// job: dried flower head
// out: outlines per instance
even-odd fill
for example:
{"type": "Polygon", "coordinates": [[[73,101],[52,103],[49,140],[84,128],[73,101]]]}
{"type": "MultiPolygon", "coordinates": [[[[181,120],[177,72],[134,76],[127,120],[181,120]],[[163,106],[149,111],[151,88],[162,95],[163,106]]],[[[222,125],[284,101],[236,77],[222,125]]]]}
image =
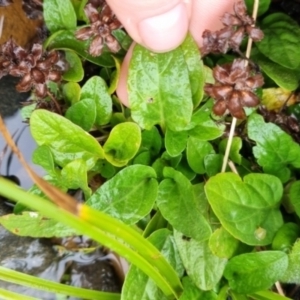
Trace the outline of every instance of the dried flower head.
{"type": "Polygon", "coordinates": [[[264,82],[262,74],[254,74],[250,66],[245,64],[245,60],[237,59],[231,64],[226,64],[222,66],[216,66],[213,70],[213,75],[216,81],[215,84],[207,84],[205,87],[205,91],[208,95],[216,100],[212,111],[217,115],[221,116],[225,114],[227,110],[235,117],[242,120],[245,116],[244,107],[256,107],[259,103],[259,99],[254,92],[255,89],[262,86],[264,82]]]}
{"type": "Polygon", "coordinates": [[[246,7],[243,1],[239,1],[234,4],[234,13],[225,13],[221,19],[224,26],[221,30],[214,32],[207,30],[203,31],[203,45],[201,49],[202,56],[211,53],[226,53],[229,49],[233,49],[234,51],[238,51],[243,38],[247,35],[252,38],[254,42],[260,41],[263,37],[263,33],[259,28],[254,27],[255,23],[252,17],[247,15],[246,7]]]}
{"type": "Polygon", "coordinates": [[[81,40],[85,40],[92,39],[89,49],[89,53],[93,56],[98,56],[102,54],[103,48],[105,44],[111,52],[115,53],[119,51],[121,47],[116,39],[112,34],[112,31],[122,27],[121,23],[118,20],[108,5],[104,4],[99,14],[98,9],[90,3],[85,6],[85,12],[87,16],[90,21],[90,25],[82,28],[78,30],[75,34],[77,39],[81,40]]]}
{"type": "Polygon", "coordinates": [[[19,92],[26,92],[32,89],[39,98],[44,98],[47,93],[47,82],[50,81],[59,82],[61,79],[61,75],[67,65],[61,60],[60,55],[57,51],[53,51],[49,52],[43,51],[41,44],[33,44],[31,48],[27,50],[15,44],[14,40],[10,39],[0,47],[0,78],[5,75],[9,74],[15,77],[20,77],[22,78],[16,87],[19,92]]]}
{"type": "Polygon", "coordinates": [[[0,7],[3,7],[8,6],[14,2],[11,0],[0,0],[0,7]]]}
{"type": "Polygon", "coordinates": [[[43,8],[43,4],[41,0],[23,0],[22,3],[22,8],[26,14],[29,19],[37,19],[42,20],[43,18],[43,14],[42,10],[43,8]]]}

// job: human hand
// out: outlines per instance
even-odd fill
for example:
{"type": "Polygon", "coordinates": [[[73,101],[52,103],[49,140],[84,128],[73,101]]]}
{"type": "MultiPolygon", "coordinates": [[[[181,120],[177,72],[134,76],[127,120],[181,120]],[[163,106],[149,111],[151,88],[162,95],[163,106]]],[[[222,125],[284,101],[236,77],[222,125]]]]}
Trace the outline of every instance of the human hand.
{"type": "MultiPolygon", "coordinates": [[[[220,29],[222,25],[219,18],[227,11],[232,11],[233,4],[236,0],[121,0],[106,0],[134,41],[155,52],[165,52],[173,49],[180,45],[184,39],[189,30],[200,47],[202,40],[202,34],[205,29],[213,31],[220,29]]],[[[132,54],[133,44],[128,51],[122,65],[119,83],[117,89],[117,95],[123,103],[128,106],[127,79],[130,60],[132,54]]]]}

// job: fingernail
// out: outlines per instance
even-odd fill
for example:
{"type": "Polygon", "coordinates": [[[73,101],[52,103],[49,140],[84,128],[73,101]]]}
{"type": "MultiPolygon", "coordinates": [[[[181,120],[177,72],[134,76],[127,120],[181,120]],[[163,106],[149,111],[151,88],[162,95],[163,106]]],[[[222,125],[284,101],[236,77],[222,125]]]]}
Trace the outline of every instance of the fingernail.
{"type": "Polygon", "coordinates": [[[148,48],[154,51],[161,52],[168,51],[175,48],[181,44],[185,37],[188,29],[188,18],[186,6],[183,4],[179,4],[169,11],[163,14],[146,19],[140,22],[138,26],[139,32],[144,45],[148,48]]]}

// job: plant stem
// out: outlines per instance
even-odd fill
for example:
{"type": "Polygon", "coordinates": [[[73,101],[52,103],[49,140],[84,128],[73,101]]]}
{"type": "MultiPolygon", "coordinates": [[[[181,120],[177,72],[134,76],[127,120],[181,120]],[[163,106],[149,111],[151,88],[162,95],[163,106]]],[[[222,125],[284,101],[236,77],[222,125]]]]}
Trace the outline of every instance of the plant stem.
{"type": "MultiPolygon", "coordinates": [[[[227,164],[228,164],[229,155],[235,130],[237,119],[234,117],[233,117],[231,125],[230,131],[226,148],[222,166],[221,172],[225,172],[227,164]]],[[[245,56],[249,59],[250,57],[252,47],[252,43],[253,41],[251,37],[249,37],[245,56]]],[[[252,17],[255,21],[256,20],[258,12],[259,0],[255,0],[254,3],[252,17]]],[[[249,65],[248,64],[248,60],[245,61],[245,66],[249,65]]]]}

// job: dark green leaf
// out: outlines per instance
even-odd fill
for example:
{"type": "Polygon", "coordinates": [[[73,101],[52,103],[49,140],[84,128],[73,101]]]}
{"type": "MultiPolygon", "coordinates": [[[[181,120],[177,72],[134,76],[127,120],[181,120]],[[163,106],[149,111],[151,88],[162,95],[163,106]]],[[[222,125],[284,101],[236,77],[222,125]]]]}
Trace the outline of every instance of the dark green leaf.
{"type": "Polygon", "coordinates": [[[187,131],[176,131],[176,132],[169,129],[166,130],[165,141],[165,146],[167,151],[170,156],[175,157],[179,155],[183,152],[186,147],[187,143],[188,135],[187,131]]]}
{"type": "MultiPolygon", "coordinates": [[[[258,12],[258,16],[259,16],[265,13],[269,8],[271,1],[272,0],[260,0],[259,3],[258,12]]],[[[252,0],[245,0],[245,3],[247,7],[248,14],[251,15],[252,15],[252,11],[254,6],[254,1],[252,0]]]]}
{"type": "Polygon", "coordinates": [[[152,156],[158,155],[160,151],[162,146],[162,139],[160,134],[157,128],[155,126],[148,130],[143,130],[142,133],[142,140],[141,149],[144,150],[148,150],[150,151],[152,156]]]}
{"type": "Polygon", "coordinates": [[[218,257],[213,254],[210,249],[207,241],[197,241],[193,239],[187,239],[182,233],[175,231],[174,234],[176,244],[183,263],[187,273],[195,285],[200,289],[206,291],[211,290],[217,285],[221,278],[223,274],[227,260],[218,257]]]}
{"type": "Polygon", "coordinates": [[[129,72],[128,82],[129,98],[132,114],[132,118],[143,128],[149,129],[158,123],[162,128],[169,128],[175,131],[182,130],[187,126],[191,119],[193,107],[192,95],[188,69],[183,52],[182,46],[170,52],[157,54],[150,51],[137,44],[133,51],[129,72]]]}
{"type": "Polygon", "coordinates": [[[229,281],[229,285],[235,292],[243,294],[252,293],[270,288],[275,282],[279,280],[283,273],[288,268],[288,256],[284,252],[276,251],[262,251],[264,252],[248,253],[237,256],[231,259],[226,266],[224,273],[224,277],[229,281]]]}
{"type": "Polygon", "coordinates": [[[187,236],[195,239],[201,241],[206,239],[210,236],[211,232],[209,225],[200,211],[198,205],[195,200],[193,192],[193,187],[188,179],[181,173],[171,168],[164,168],[164,175],[165,179],[160,183],[158,191],[157,204],[163,216],[173,227],[187,236]]]}
{"type": "Polygon", "coordinates": [[[287,198],[288,202],[292,207],[292,211],[290,212],[294,212],[294,210],[299,217],[300,215],[300,181],[296,181],[294,182],[293,182],[288,186],[287,193],[285,196],[287,198]]]}
{"type": "MultiPolygon", "coordinates": [[[[122,300],[152,300],[157,299],[162,300],[166,300],[168,299],[149,277],[138,268],[132,265],[127,275],[122,289],[122,300]]],[[[158,248],[166,259],[177,272],[179,276],[182,276],[184,271],[180,257],[175,243],[174,238],[171,234],[171,232],[166,229],[161,229],[151,234],[148,240],[158,248]]]]}
{"type": "Polygon", "coordinates": [[[208,176],[211,177],[219,173],[222,167],[224,156],[220,154],[209,154],[204,157],[204,167],[208,176]]]}
{"type": "Polygon", "coordinates": [[[262,166],[265,172],[275,175],[285,182],[289,179],[290,175],[289,164],[296,168],[300,168],[300,147],[297,143],[293,141],[292,137],[286,133],[276,125],[272,123],[265,123],[262,116],[254,114],[249,117],[247,126],[249,138],[255,141],[256,145],[253,149],[253,153],[259,165],[262,166]]]}
{"type": "Polygon", "coordinates": [[[244,182],[238,175],[231,173],[221,173],[208,180],[205,187],[205,191],[209,202],[214,212],[219,219],[225,229],[236,238],[249,245],[266,245],[271,243],[276,232],[283,225],[282,217],[278,207],[282,196],[283,190],[282,185],[278,178],[271,175],[263,174],[250,174],[244,177],[244,182]]]}
{"type": "Polygon", "coordinates": [[[103,147],[104,151],[105,157],[112,165],[119,167],[125,166],[136,154],[140,146],[141,142],[141,132],[140,128],[137,124],[130,122],[124,122],[126,123],[121,123],[117,125],[112,129],[108,138],[103,147]]]}
{"type": "Polygon", "coordinates": [[[51,149],[56,163],[62,167],[76,159],[82,159],[86,162],[88,169],[92,168],[98,159],[104,158],[104,151],[98,142],[92,136],[88,134],[81,128],[65,118],[57,114],[49,112],[50,111],[40,109],[33,112],[30,121],[31,127],[30,125],[31,132],[38,145],[46,145],[51,149]]]}
{"type": "Polygon", "coordinates": [[[73,6],[70,0],[66,0],[62,1],[58,0],[43,0],[43,15],[47,28],[53,33],[59,30],[64,29],[75,29],[77,21],[76,18],[76,14],[73,6]]]}
{"type": "Polygon", "coordinates": [[[252,58],[266,74],[268,76],[280,87],[287,90],[291,91],[296,89],[298,87],[299,81],[299,71],[297,70],[292,70],[276,63],[272,61],[268,58],[260,53],[259,54],[252,56],[252,58]]]}
{"type": "Polygon", "coordinates": [[[22,215],[9,214],[4,216],[0,217],[0,222],[6,229],[19,236],[24,236],[36,238],[66,237],[69,236],[79,235],[80,233],[75,230],[64,225],[54,220],[43,217],[39,213],[35,212],[23,212],[22,215]]]}
{"type": "Polygon", "coordinates": [[[71,121],[75,124],[79,126],[86,131],[89,131],[92,127],[95,122],[96,116],[96,105],[94,100],[92,99],[84,99],[74,104],[71,107],[70,106],[66,112],[65,117],[71,121]]]}
{"type": "Polygon", "coordinates": [[[73,51],[66,51],[65,49],[65,57],[68,64],[68,69],[63,74],[63,79],[67,81],[76,82],[80,81],[83,79],[84,75],[84,71],[83,69],[81,60],[77,54],[73,51]]]}
{"type": "MultiPolygon", "coordinates": [[[[49,37],[45,42],[44,46],[51,49],[66,50],[73,50],[83,58],[97,65],[102,66],[109,67],[113,67],[115,64],[110,52],[106,52],[104,51],[102,55],[97,57],[91,56],[87,51],[90,41],[80,41],[76,39],[75,34],[75,30],[61,30],[56,32],[49,37]]],[[[62,2],[62,1],[56,0],[62,2]]]]}
{"type": "Polygon", "coordinates": [[[83,99],[88,98],[94,100],[96,107],[96,118],[95,123],[99,126],[109,123],[112,113],[112,100],[107,90],[107,87],[105,82],[101,77],[97,76],[93,76],[85,83],[81,90],[80,98],[83,99]]]}
{"type": "Polygon", "coordinates": [[[261,41],[256,44],[260,52],[266,56],[273,61],[287,68],[292,69],[297,69],[300,65],[300,29],[296,21],[287,15],[283,13],[275,13],[269,15],[263,20],[261,24],[261,28],[264,33],[264,37],[261,41]]]}
{"type": "Polygon", "coordinates": [[[137,222],[149,213],[153,207],[157,194],[158,185],[155,172],[151,167],[139,165],[133,165],[122,170],[111,179],[105,182],[92,196],[86,203],[95,209],[103,211],[112,216],[128,224],[133,224],[137,222]]]}
{"type": "Polygon", "coordinates": [[[199,139],[193,137],[189,137],[187,144],[187,157],[188,163],[192,170],[197,173],[199,174],[203,174],[206,172],[204,164],[204,160],[206,156],[210,154],[214,154],[215,152],[212,145],[208,142],[199,140],[199,139]]]}

